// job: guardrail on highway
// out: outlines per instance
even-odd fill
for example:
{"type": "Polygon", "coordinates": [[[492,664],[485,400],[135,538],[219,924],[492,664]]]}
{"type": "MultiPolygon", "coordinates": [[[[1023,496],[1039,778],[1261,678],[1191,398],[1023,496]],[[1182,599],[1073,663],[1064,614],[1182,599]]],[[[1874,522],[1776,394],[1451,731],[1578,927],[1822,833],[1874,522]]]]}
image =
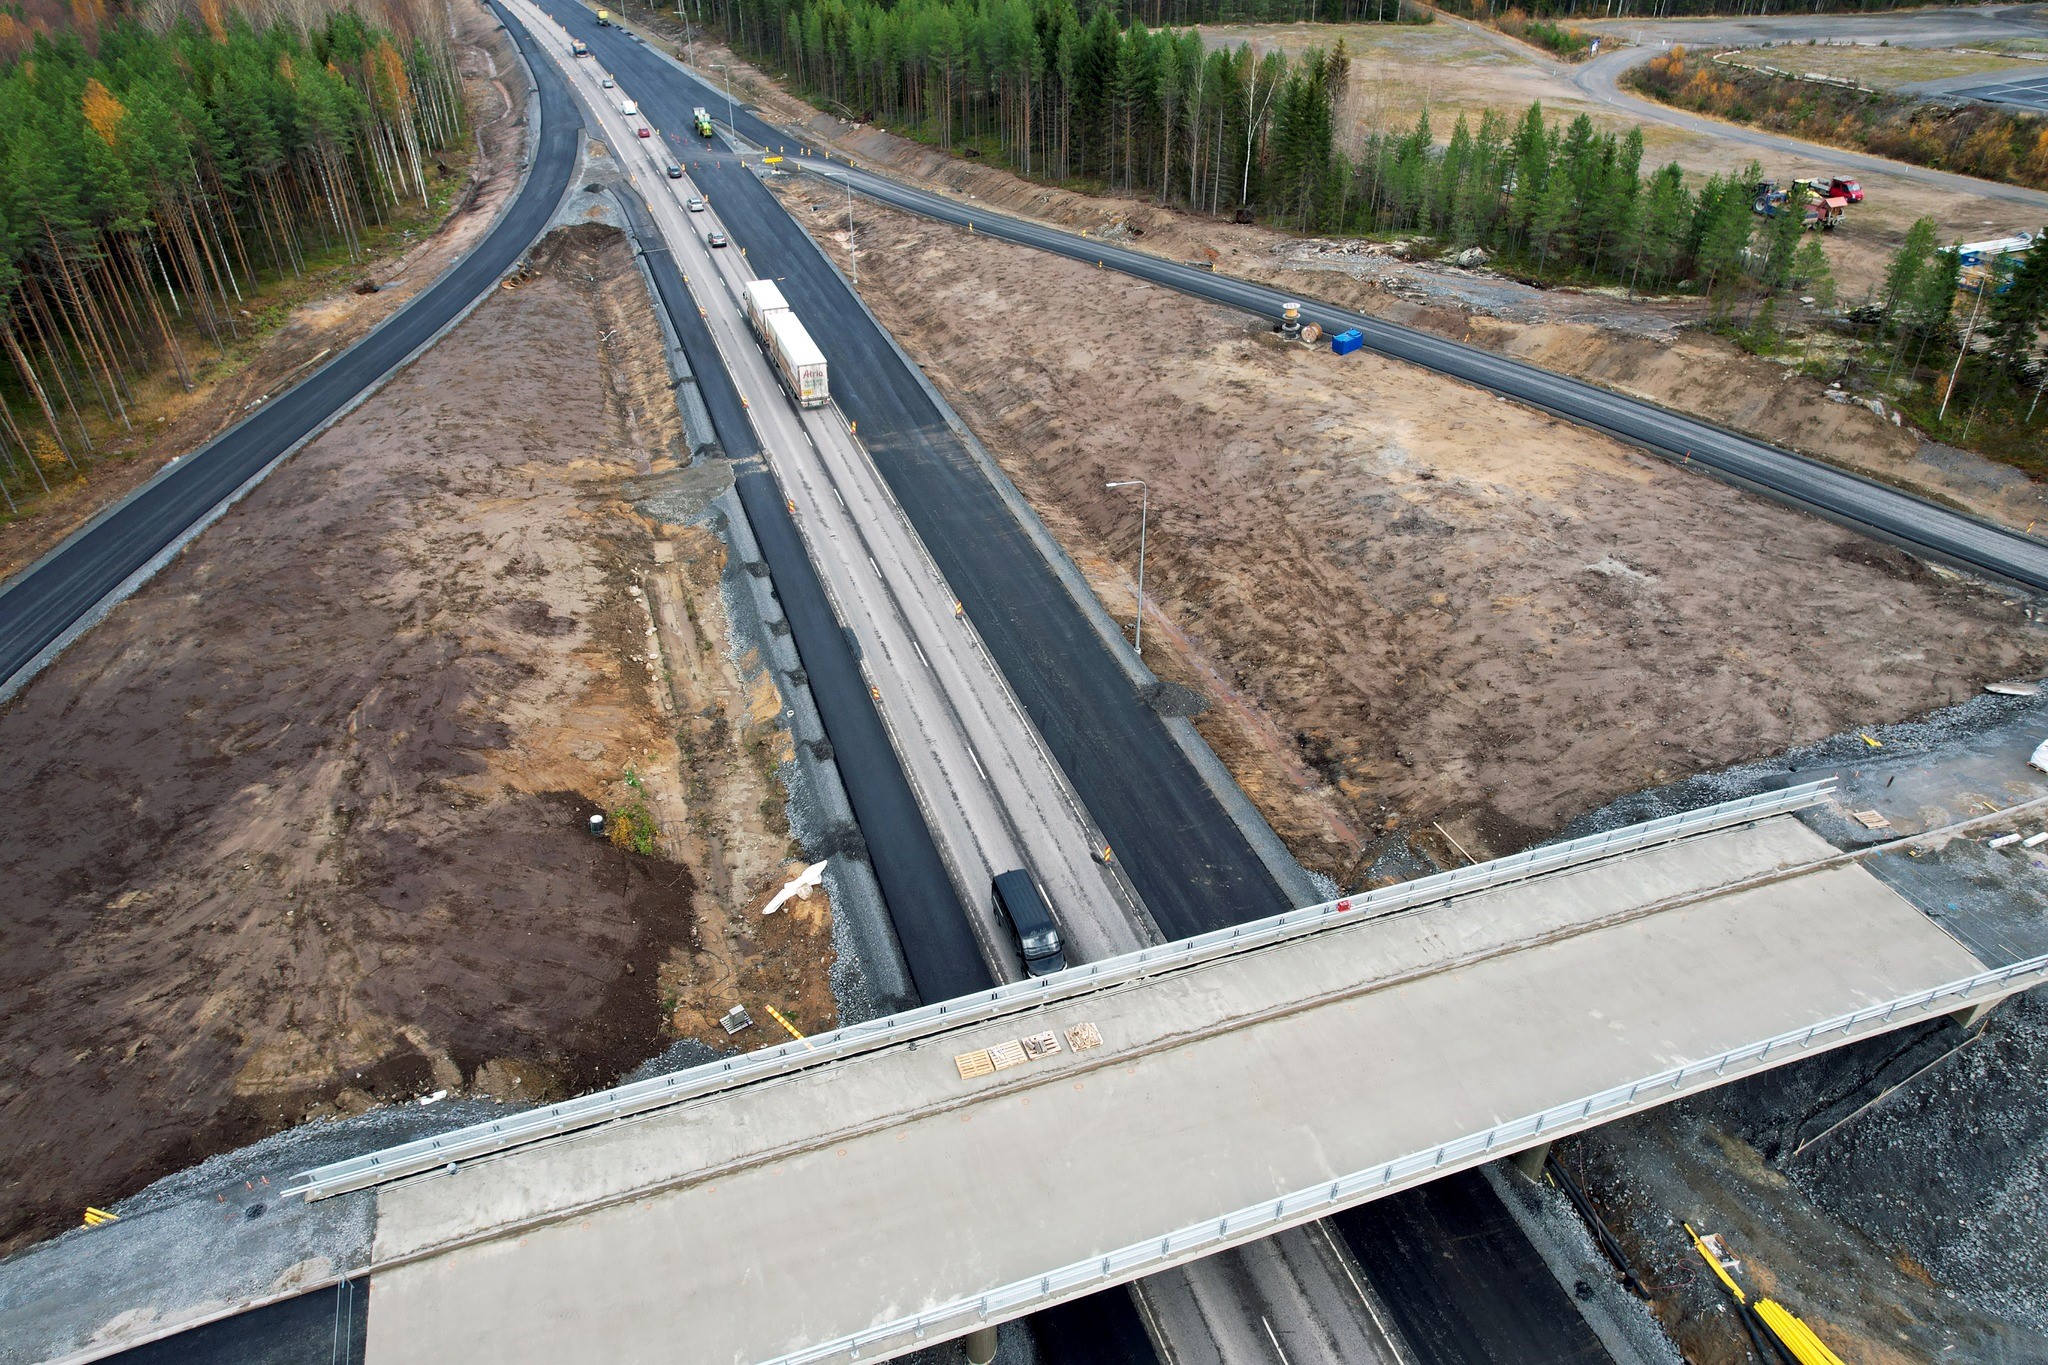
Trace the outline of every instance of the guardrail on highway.
{"type": "Polygon", "coordinates": [[[1834,790],[1830,779],[1764,793],[1511,855],[1075,967],[1051,976],[1035,978],[524,1112],[302,1172],[284,1193],[315,1200],[454,1165],[877,1049],[1356,923],[1816,805],[1834,790]]]}
{"type": "Polygon", "coordinates": [[[1205,1254],[1346,1208],[1370,1193],[1436,1170],[1520,1151],[1589,1126],[1594,1119],[1628,1111],[1649,1094],[1660,1102],[1684,1090],[1687,1080],[1721,1076],[1732,1063],[1767,1060],[1774,1052],[1808,1048],[1817,1040],[1844,1041],[1859,1026],[1876,1021],[1889,1025],[1900,1011],[1918,1011],[1921,1018],[2008,996],[2048,978],[2047,954],[1857,1011],[1677,1067],[1287,1195],[987,1292],[762,1362],[766,1365],[797,1365],[860,1357],[870,1348],[928,1337],[942,1339],[966,1333],[989,1321],[1012,1319],[1044,1302],[1102,1289],[1205,1254]]]}

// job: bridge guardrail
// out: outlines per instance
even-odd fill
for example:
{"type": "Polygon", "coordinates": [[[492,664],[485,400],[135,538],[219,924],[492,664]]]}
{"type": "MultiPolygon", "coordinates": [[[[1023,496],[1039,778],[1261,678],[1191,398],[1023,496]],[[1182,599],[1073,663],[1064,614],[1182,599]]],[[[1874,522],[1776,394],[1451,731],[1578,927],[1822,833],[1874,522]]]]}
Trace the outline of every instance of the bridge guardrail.
{"type": "Polygon", "coordinates": [[[458,1164],[868,1051],[1057,1002],[1225,957],[1709,832],[1810,807],[1833,792],[1832,778],[1721,803],[1523,852],[1078,966],[1054,975],[1019,982],[539,1108],[315,1168],[298,1176],[284,1194],[316,1200],[458,1164]]]}
{"type": "Polygon", "coordinates": [[[935,1335],[941,1339],[967,1332],[989,1320],[1005,1320],[1039,1302],[1103,1288],[1191,1259],[1188,1253],[1209,1245],[1219,1249],[1361,1202],[1360,1196],[1421,1174],[1496,1153],[1511,1154],[1584,1127],[1594,1118],[1631,1109],[1647,1093],[1666,1099],[1709,1072],[1717,1078],[1734,1062],[1768,1059],[1772,1052],[1801,1048],[1834,1034],[1840,1042],[1860,1024],[1891,1021],[1900,1010],[1950,1014],[1971,1004],[2004,997],[2048,978],[2048,955],[2042,955],[1856,1011],[1643,1078],[1342,1177],[964,1299],[762,1362],[766,1365],[808,1365],[812,1362],[859,1358],[867,1348],[935,1335]]]}

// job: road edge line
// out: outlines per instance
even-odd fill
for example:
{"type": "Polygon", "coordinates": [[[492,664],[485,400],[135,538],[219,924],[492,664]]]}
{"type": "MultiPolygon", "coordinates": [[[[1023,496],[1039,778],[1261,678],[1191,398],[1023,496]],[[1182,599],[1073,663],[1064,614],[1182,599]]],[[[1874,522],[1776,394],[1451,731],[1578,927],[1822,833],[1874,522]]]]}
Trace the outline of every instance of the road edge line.
{"type": "MultiPolygon", "coordinates": [[[[1075,563],[983,444],[871,309],[838,266],[799,221],[800,232],[857,303],[963,445],[1109,651],[1135,689],[1141,690],[1161,682],[1134,650],[1075,563]]],[[[1189,719],[1157,714],[1157,718],[1286,896],[1302,906],[1327,899],[1189,719]]],[[[807,166],[800,170],[830,180],[807,166]]]]}
{"type": "MultiPolygon", "coordinates": [[[[81,614],[62,633],[0,683],[0,706],[10,702],[58,657],[139,590],[283,464],[372,398],[463,322],[496,291],[484,288],[444,324],[394,363],[186,527],[171,542],[81,614]]],[[[522,162],[519,182],[474,245],[453,260],[413,299],[276,398],[285,397],[399,320],[430,291],[480,251],[523,194],[532,176],[540,142],[539,99],[532,66],[506,26],[515,56],[528,77],[527,125],[532,134],[522,162]]],[[[21,583],[79,538],[172,475],[175,464],[194,457],[235,433],[248,418],[247,414],[230,427],[163,466],[154,476],[119,500],[102,509],[8,582],[21,583]]],[[[556,215],[575,187],[571,182],[556,205],[556,215]]],[[[540,236],[554,228],[553,213],[540,236]]]]}

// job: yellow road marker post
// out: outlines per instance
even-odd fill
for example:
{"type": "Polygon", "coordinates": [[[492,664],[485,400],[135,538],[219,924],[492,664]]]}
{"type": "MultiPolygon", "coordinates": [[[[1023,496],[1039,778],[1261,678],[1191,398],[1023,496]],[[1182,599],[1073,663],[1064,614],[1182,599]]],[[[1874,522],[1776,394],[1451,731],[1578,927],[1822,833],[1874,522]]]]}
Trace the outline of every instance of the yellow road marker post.
{"type": "Polygon", "coordinates": [[[782,1026],[796,1041],[807,1041],[806,1036],[795,1027],[787,1017],[772,1004],[767,1004],[763,1006],[774,1020],[782,1026]]]}

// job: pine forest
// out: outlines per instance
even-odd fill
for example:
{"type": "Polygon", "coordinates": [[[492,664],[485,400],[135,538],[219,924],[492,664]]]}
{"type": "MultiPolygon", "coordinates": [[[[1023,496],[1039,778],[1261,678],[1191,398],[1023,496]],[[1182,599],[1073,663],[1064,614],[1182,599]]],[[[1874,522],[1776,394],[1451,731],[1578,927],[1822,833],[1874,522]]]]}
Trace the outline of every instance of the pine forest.
{"type": "Polygon", "coordinates": [[[0,490],[12,512],[18,492],[48,492],[52,480],[80,477],[94,451],[94,432],[126,432],[140,379],[164,373],[189,392],[202,365],[245,337],[252,323],[244,305],[263,281],[364,258],[367,238],[385,224],[426,211],[436,152],[462,144],[468,126],[443,11],[433,5],[393,3],[371,18],[352,8],[293,18],[224,14],[217,0],[200,0],[191,14],[107,17],[98,0],[72,0],[71,23],[28,25],[17,11],[0,15],[0,329],[0,490]]]}

